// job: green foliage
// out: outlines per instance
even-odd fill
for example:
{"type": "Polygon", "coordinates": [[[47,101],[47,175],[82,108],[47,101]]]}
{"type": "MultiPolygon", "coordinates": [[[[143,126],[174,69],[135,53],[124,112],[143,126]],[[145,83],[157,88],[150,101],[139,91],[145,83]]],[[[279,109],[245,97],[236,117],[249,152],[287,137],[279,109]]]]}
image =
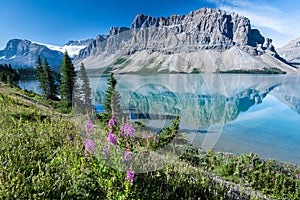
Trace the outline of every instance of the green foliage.
{"type": "Polygon", "coordinates": [[[102,119],[107,122],[112,117],[110,116],[114,116],[114,117],[118,124],[119,123],[121,122],[123,117],[122,110],[120,104],[120,95],[116,88],[117,82],[117,81],[114,77],[113,73],[110,73],[108,79],[108,88],[106,92],[106,96],[104,104],[104,107],[105,111],[102,116],[102,119]]]}
{"type": "MultiPolygon", "coordinates": [[[[125,180],[126,172],[118,170],[107,165],[101,157],[103,149],[96,149],[99,154],[85,156],[85,140],[79,132],[73,119],[49,109],[38,103],[31,101],[29,97],[19,95],[13,87],[6,88],[0,83],[1,88],[0,99],[1,126],[0,133],[0,197],[4,199],[255,199],[264,199],[256,193],[249,195],[239,191],[232,196],[232,184],[219,177],[215,179],[214,173],[239,184],[240,188],[250,187],[266,194],[275,199],[299,199],[300,180],[297,176],[300,172],[300,167],[288,164],[283,164],[270,160],[262,160],[252,153],[245,155],[236,156],[231,154],[210,152],[206,153],[196,150],[191,150],[184,154],[180,159],[161,169],[145,173],[135,174],[133,184],[125,180]]],[[[165,144],[174,139],[179,131],[179,119],[177,116],[167,129],[163,130],[159,139],[165,144]]],[[[100,127],[100,132],[93,133],[99,138],[102,133],[107,137],[107,133],[111,128],[114,133],[120,132],[120,127],[109,128],[107,124],[97,123],[94,127],[100,127]]],[[[148,144],[138,141],[144,138],[136,138],[136,146],[132,146],[132,151],[139,151],[135,148],[148,144]]],[[[142,124],[136,123],[139,127],[143,128],[142,124]]]]}
{"type": "Polygon", "coordinates": [[[36,66],[37,78],[40,84],[40,88],[43,90],[42,94],[45,100],[46,99],[57,99],[59,84],[58,86],[59,81],[57,76],[55,76],[55,72],[51,69],[48,62],[46,58],[44,60],[44,65],[41,64],[41,59],[39,55],[38,56],[37,62],[36,66]]]}
{"type": "Polygon", "coordinates": [[[34,68],[18,68],[17,71],[18,72],[20,76],[20,80],[30,81],[32,80],[36,80],[37,78],[36,79],[37,75],[37,70],[34,68]]]}
{"type": "Polygon", "coordinates": [[[179,132],[179,122],[180,124],[179,116],[176,116],[174,120],[172,121],[170,126],[167,126],[163,128],[161,133],[158,136],[159,140],[159,144],[158,147],[163,147],[170,143],[176,136],[179,132]]]}
{"type": "Polygon", "coordinates": [[[65,52],[63,60],[61,67],[61,73],[62,73],[60,89],[61,97],[64,101],[65,100],[69,102],[69,106],[71,107],[72,101],[73,91],[76,78],[76,76],[75,69],[69,56],[67,52],[65,52]]]}
{"type": "Polygon", "coordinates": [[[244,74],[286,74],[286,72],[281,70],[278,68],[265,68],[261,69],[252,69],[250,70],[236,69],[224,71],[222,71],[218,69],[216,72],[217,73],[227,73],[244,74]]]}
{"type": "Polygon", "coordinates": [[[114,65],[119,65],[125,62],[126,60],[126,58],[120,57],[119,58],[118,57],[114,63],[114,65]]]}
{"type": "Polygon", "coordinates": [[[20,78],[20,76],[18,72],[16,71],[18,70],[13,69],[11,65],[3,64],[5,65],[0,64],[0,81],[4,82],[5,83],[13,85],[17,85],[20,78]]]}
{"type": "Polygon", "coordinates": [[[225,178],[230,181],[233,181],[243,186],[251,188],[255,190],[271,196],[274,198],[291,199],[299,199],[300,195],[299,191],[300,187],[299,183],[300,179],[296,176],[300,171],[300,167],[292,164],[275,162],[275,160],[262,160],[255,153],[244,154],[237,156],[227,153],[215,153],[210,150],[207,154],[199,153],[196,149],[183,155],[182,159],[186,160],[193,164],[193,165],[208,171],[215,173],[220,176],[225,178]]]}

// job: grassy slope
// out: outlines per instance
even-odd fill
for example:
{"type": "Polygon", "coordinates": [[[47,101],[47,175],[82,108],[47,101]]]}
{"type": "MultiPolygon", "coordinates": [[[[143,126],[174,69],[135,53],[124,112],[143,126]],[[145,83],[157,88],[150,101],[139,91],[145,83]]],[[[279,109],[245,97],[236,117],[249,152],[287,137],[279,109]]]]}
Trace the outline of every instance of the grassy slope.
{"type": "MultiPolygon", "coordinates": [[[[34,198],[41,199],[59,199],[63,198],[96,199],[170,199],[180,198],[185,199],[199,197],[203,199],[211,198],[218,199],[232,197],[238,193],[232,193],[228,196],[228,188],[237,188],[236,184],[224,180],[214,174],[225,167],[219,167],[214,162],[227,165],[228,159],[224,161],[220,157],[212,155],[202,158],[197,162],[185,162],[192,159],[193,155],[187,159],[179,160],[162,170],[136,175],[134,185],[129,186],[124,181],[126,174],[115,170],[107,166],[97,159],[86,159],[84,153],[84,143],[78,135],[74,122],[71,118],[54,111],[30,98],[23,95],[17,90],[6,85],[0,84],[0,111],[1,115],[0,122],[0,199],[30,199],[34,198]],[[72,136],[72,141],[67,141],[67,136],[72,136]],[[200,167],[204,162],[212,164],[200,167]],[[207,166],[212,166],[208,170],[207,166]],[[211,169],[213,173],[208,173],[211,169]]],[[[257,194],[252,196],[264,197],[264,195],[257,194]]],[[[242,189],[251,191],[248,186],[242,189]]],[[[293,192],[296,186],[291,186],[293,192]]],[[[237,160],[236,156],[233,160],[237,160]]]]}

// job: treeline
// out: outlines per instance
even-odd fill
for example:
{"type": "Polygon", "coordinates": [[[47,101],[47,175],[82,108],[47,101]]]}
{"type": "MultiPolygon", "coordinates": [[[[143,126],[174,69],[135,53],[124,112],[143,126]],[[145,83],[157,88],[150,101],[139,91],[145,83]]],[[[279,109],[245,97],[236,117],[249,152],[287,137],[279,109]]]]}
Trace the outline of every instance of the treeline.
{"type": "Polygon", "coordinates": [[[286,72],[281,70],[277,68],[265,68],[267,67],[260,69],[236,69],[224,71],[222,71],[218,69],[215,73],[222,73],[227,74],[225,73],[242,74],[286,74],[286,72]]]}
{"type": "Polygon", "coordinates": [[[20,76],[18,72],[16,71],[18,70],[13,69],[11,65],[9,64],[10,65],[4,64],[5,65],[0,64],[0,81],[1,81],[5,83],[13,85],[17,85],[20,78],[20,76]]]}
{"type": "Polygon", "coordinates": [[[71,59],[66,51],[62,62],[61,69],[60,73],[55,72],[50,66],[46,58],[44,58],[43,64],[40,55],[38,55],[36,66],[36,77],[40,84],[40,88],[42,89],[42,96],[46,99],[59,100],[58,95],[60,95],[60,99],[65,102],[67,107],[71,107],[72,101],[72,96],[75,82],[76,78],[76,74],[75,69],[71,60],[71,59]]]}
{"type": "Polygon", "coordinates": [[[36,80],[36,69],[34,68],[19,68],[15,71],[17,71],[20,77],[20,81],[21,80],[27,81],[36,80]]]}

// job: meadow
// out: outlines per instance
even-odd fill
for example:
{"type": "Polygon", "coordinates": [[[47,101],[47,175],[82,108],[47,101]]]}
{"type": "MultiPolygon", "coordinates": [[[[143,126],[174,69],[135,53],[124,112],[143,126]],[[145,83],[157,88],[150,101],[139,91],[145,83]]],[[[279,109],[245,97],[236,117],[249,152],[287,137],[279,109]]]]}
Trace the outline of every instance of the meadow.
{"type": "Polygon", "coordinates": [[[61,107],[56,107],[54,102],[42,102],[38,95],[27,93],[17,88],[1,83],[0,88],[0,129],[0,199],[300,199],[300,166],[292,163],[283,163],[272,160],[262,160],[254,153],[239,155],[211,151],[205,152],[185,146],[186,150],[178,159],[161,169],[138,173],[132,169],[120,170],[109,165],[108,159],[114,159],[123,162],[133,163],[134,158],[130,156],[136,153],[143,155],[165,146],[181,134],[176,119],[156,138],[150,134],[142,136],[140,127],[128,121],[116,123],[111,119],[108,124],[100,120],[91,123],[88,118],[82,126],[87,128],[85,134],[91,137],[82,137],[72,114],[61,114],[61,107]],[[101,134],[110,149],[110,155],[105,151],[104,146],[99,146],[95,140],[97,134],[101,134]],[[117,148],[123,149],[124,154],[116,154],[117,148]],[[98,130],[93,127],[100,127],[98,130]]]}

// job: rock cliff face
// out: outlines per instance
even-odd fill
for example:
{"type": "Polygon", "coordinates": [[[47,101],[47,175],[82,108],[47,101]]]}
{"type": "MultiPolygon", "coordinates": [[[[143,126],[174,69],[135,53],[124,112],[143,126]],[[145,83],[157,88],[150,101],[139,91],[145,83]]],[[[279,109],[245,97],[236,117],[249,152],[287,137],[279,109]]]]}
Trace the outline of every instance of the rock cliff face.
{"type": "Polygon", "coordinates": [[[45,46],[43,45],[37,44],[27,40],[15,39],[11,39],[7,44],[5,49],[4,50],[0,50],[0,63],[11,64],[14,68],[27,67],[35,67],[36,61],[37,61],[37,57],[40,53],[40,55],[42,59],[47,58],[48,61],[51,67],[58,68],[61,64],[63,56],[63,53],[56,51],[51,50],[45,46]]]}
{"type": "Polygon", "coordinates": [[[277,67],[289,71],[294,71],[291,67],[276,59],[277,54],[272,45],[272,40],[268,38],[263,37],[257,29],[251,29],[250,20],[235,13],[228,14],[218,9],[203,8],[199,10],[191,12],[187,15],[173,15],[166,18],[162,17],[157,18],[141,14],[137,15],[129,28],[119,28],[113,27],[106,37],[98,37],[85,49],[81,51],[75,61],[77,66],[83,61],[88,68],[109,68],[117,72],[161,72],[165,71],[188,72],[196,71],[209,72],[213,72],[219,69],[223,70],[234,69],[248,69],[270,67],[277,67]],[[121,57],[125,62],[121,64],[115,61],[121,57]]]}
{"type": "Polygon", "coordinates": [[[300,65],[300,37],[289,42],[289,43],[282,47],[277,50],[280,55],[281,56],[289,62],[294,63],[300,65]]]}

